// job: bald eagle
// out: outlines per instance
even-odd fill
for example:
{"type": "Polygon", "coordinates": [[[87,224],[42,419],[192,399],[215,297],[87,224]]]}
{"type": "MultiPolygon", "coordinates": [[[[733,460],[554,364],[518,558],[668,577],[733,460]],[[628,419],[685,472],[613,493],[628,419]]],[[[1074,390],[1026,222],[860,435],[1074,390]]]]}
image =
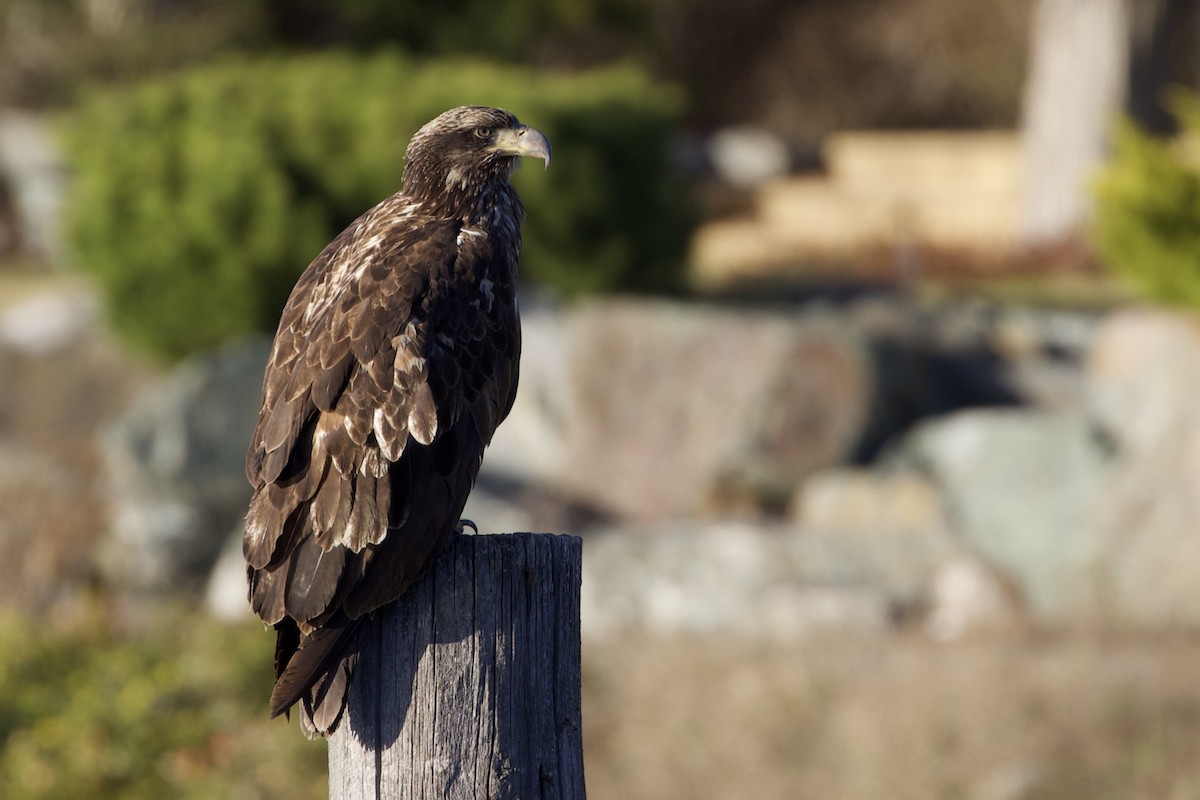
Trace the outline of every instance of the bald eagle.
{"type": "Polygon", "coordinates": [[[502,109],[475,106],[450,109],[422,127],[408,144],[401,190],[362,215],[326,247],[300,277],[284,309],[264,377],[261,410],[245,462],[253,490],[243,540],[252,610],[277,632],[275,677],[269,708],[275,717],[300,704],[302,729],[311,739],[332,732],[340,720],[356,657],[355,629],[365,616],[400,597],[449,543],[481,464],[484,450],[516,398],[520,344],[516,276],[524,209],[509,180],[522,156],[542,158],[548,168],[552,151],[545,136],[502,109]]]}

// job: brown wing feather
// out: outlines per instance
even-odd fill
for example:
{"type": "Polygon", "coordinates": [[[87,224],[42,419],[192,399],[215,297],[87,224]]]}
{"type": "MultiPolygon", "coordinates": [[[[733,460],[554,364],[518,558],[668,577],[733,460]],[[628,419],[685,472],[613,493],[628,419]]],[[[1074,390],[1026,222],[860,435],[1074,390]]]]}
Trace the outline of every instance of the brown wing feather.
{"type": "Polygon", "coordinates": [[[478,471],[484,448],[510,407],[516,390],[519,339],[511,254],[494,255],[482,237],[471,237],[466,248],[458,240],[460,223],[406,218],[377,206],[322,252],[301,278],[283,314],[264,381],[262,411],[247,458],[247,471],[255,490],[248,515],[244,547],[250,568],[250,600],[256,613],[281,629],[273,710],[279,713],[303,696],[307,729],[325,730],[336,721],[351,668],[334,657],[330,648],[344,648],[353,621],[402,595],[449,541],[478,471]],[[340,632],[333,636],[322,627],[336,624],[340,632]]]}
{"type": "MultiPolygon", "coordinates": [[[[263,569],[284,531],[284,523],[298,506],[305,506],[309,514],[299,522],[302,535],[318,536],[326,547],[344,538],[353,509],[356,478],[365,461],[378,464],[378,450],[388,462],[398,460],[406,447],[412,395],[425,383],[421,358],[407,353],[403,366],[413,365],[412,391],[393,391],[398,358],[394,342],[401,341],[414,350],[423,345],[412,322],[413,300],[424,287],[426,264],[454,264],[456,225],[444,222],[405,226],[397,223],[373,233],[370,215],[356,224],[359,236],[339,236],[340,247],[326,249],[302,276],[283,314],[264,381],[263,406],[247,458],[247,471],[256,492],[248,514],[245,550],[250,565],[263,569]],[[350,323],[355,320],[379,334],[352,336],[350,323]],[[362,245],[364,234],[384,243],[368,248],[362,245]],[[377,261],[388,262],[388,270],[367,269],[377,261]],[[295,488],[282,493],[276,489],[283,483],[295,488]]],[[[375,515],[376,531],[358,532],[357,541],[381,540],[386,519],[375,515]]],[[[359,513],[356,518],[363,522],[370,516],[359,513]]]]}

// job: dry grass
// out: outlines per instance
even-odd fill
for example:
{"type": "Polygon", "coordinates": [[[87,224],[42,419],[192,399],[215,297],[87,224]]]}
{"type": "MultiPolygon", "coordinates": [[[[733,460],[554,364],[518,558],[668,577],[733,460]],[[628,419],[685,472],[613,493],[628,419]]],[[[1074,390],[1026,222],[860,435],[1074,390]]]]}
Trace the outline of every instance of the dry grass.
{"type": "Polygon", "coordinates": [[[742,644],[724,639],[662,641],[646,638],[585,642],[584,711],[588,787],[590,798],[690,798],[966,798],[982,800],[1029,798],[1200,798],[1200,642],[1187,638],[1074,636],[983,640],[942,646],[908,634],[880,638],[812,641],[784,645],[742,644]]]}

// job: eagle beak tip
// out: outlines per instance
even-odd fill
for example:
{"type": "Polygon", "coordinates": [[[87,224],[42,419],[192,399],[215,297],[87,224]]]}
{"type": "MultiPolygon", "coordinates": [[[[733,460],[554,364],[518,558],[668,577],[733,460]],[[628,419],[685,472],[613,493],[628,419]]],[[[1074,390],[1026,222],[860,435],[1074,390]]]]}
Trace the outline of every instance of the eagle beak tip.
{"type": "Polygon", "coordinates": [[[546,136],[536,129],[528,126],[521,126],[500,132],[500,136],[495,146],[496,151],[515,156],[541,158],[544,163],[544,169],[549,169],[552,157],[552,148],[546,136]]]}
{"type": "Polygon", "coordinates": [[[529,127],[524,134],[530,140],[527,145],[529,155],[535,157],[540,157],[544,163],[544,171],[548,169],[551,163],[552,157],[552,148],[547,138],[539,131],[529,127]]]}

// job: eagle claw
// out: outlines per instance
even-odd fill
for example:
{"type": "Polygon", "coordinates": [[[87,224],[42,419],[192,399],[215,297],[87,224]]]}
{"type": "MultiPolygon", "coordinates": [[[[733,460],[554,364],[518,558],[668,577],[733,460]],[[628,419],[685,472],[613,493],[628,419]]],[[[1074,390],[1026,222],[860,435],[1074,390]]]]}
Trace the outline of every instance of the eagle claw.
{"type": "Polygon", "coordinates": [[[472,530],[474,535],[478,535],[479,531],[478,526],[472,521],[468,519],[461,519],[456,527],[456,533],[460,535],[465,535],[465,528],[469,526],[472,530]]]}

